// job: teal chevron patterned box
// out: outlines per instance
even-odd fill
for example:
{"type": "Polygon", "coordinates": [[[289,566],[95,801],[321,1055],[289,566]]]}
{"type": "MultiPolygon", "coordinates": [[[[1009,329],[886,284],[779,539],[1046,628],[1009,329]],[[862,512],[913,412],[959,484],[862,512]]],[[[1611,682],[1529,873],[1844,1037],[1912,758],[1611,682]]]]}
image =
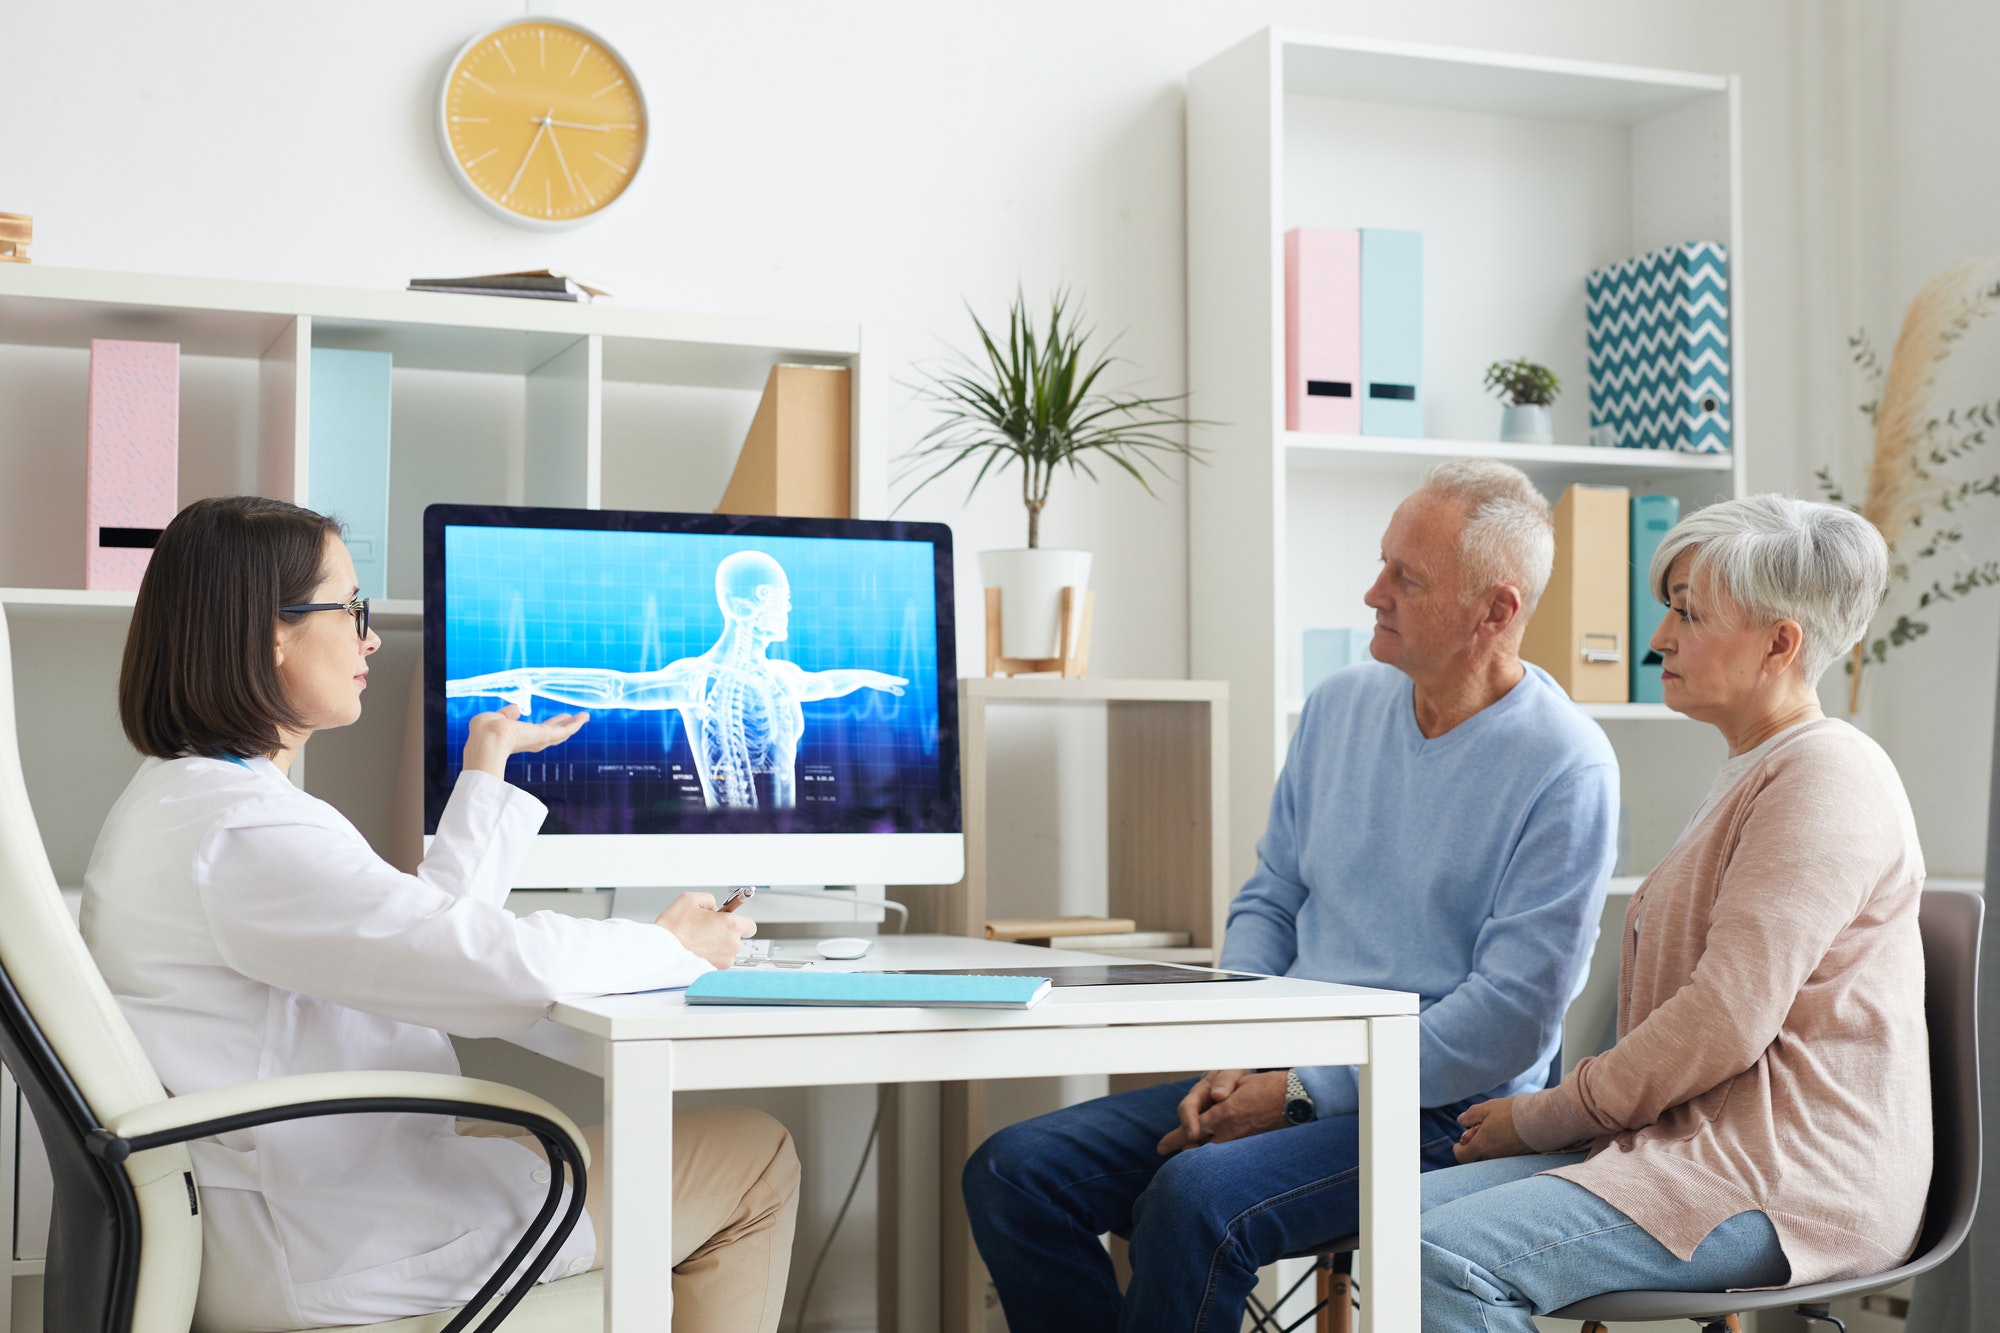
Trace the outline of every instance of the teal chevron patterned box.
{"type": "Polygon", "coordinates": [[[1587,282],[1590,415],[1593,444],[1609,435],[1616,446],[1723,455],[1731,446],[1728,262],[1724,245],[1708,241],[1670,246],[1590,273],[1587,282]]]}

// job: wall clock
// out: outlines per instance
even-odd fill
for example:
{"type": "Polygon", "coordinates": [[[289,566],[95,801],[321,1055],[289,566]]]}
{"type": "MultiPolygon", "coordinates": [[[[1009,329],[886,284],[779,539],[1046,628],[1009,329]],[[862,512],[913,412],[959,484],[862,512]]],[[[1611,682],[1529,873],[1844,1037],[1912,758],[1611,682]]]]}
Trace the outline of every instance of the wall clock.
{"type": "Polygon", "coordinates": [[[473,36],[451,61],[439,94],[436,127],[450,171],[472,198],[496,215],[526,227],[554,229],[576,226],[600,213],[628,189],[642,162],[648,137],[644,98],[630,67],[605,40],[574,24],[546,18],[511,20],[473,36]]]}

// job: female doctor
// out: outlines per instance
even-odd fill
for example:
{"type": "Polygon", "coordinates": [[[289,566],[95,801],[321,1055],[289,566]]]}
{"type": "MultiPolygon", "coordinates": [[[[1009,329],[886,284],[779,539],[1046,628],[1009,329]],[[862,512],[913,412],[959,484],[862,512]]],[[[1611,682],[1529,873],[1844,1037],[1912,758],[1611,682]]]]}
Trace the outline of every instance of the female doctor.
{"type": "MultiPolygon", "coordinates": [[[[448,1033],[486,1037],[523,1031],[559,999],[678,985],[731,960],[753,924],[702,894],[684,894],[653,923],[509,913],[503,898],[546,808],[503,780],[507,757],[564,742],[588,721],[583,713],[526,724],[512,707],[473,718],[460,777],[417,874],[403,874],[382,860],[341,813],[295,787],[286,776],[312,734],[357,721],[376,638],[336,521],[299,507],[252,496],[192,503],[162,533],[137,596],[118,689],[123,730],[147,758],[107,818],[87,871],[82,930],[101,971],[169,1091],[177,1095],[287,1074],[358,1069],[458,1072],[448,1033]]],[[[459,1129],[439,1116],[384,1114],[310,1119],[230,1133],[190,1145],[201,1187],[205,1245],[195,1327],[232,1333],[390,1320],[465,1303],[498,1264],[546,1198],[546,1164],[526,1139],[459,1129]]],[[[794,1229],[799,1168],[788,1134],[773,1118],[743,1109],[673,1115],[674,1329],[769,1333],[777,1327],[794,1229]]],[[[599,1214],[579,1223],[544,1280],[592,1268],[599,1214]]],[[[585,1197],[592,1215],[602,1195],[594,1178],[585,1197]]]]}

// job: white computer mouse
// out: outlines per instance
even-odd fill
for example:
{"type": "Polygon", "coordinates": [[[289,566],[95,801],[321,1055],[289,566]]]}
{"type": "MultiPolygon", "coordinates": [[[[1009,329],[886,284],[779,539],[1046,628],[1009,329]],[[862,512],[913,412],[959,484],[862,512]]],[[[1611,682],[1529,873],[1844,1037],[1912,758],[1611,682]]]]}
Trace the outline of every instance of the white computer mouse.
{"type": "Polygon", "coordinates": [[[856,937],[836,937],[819,941],[815,949],[824,958],[831,960],[852,960],[861,958],[867,954],[873,942],[868,939],[856,937]]]}

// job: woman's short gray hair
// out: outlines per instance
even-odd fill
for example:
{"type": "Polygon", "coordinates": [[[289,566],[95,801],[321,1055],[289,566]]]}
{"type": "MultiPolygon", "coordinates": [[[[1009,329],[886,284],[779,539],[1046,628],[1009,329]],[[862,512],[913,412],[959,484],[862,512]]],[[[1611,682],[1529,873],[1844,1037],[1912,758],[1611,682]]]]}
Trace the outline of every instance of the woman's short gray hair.
{"type": "Polygon", "coordinates": [[[1466,512],[1459,543],[1459,555],[1469,574],[1485,588],[1508,582],[1520,591],[1523,601],[1521,621],[1525,623],[1546,587],[1554,560],[1554,533],[1549,504],[1524,473],[1510,465],[1492,459],[1466,459],[1441,462],[1425,472],[1419,491],[1460,501],[1466,512]]]}
{"type": "Polygon", "coordinates": [[[1862,637],[1887,593],[1890,561],[1885,541],[1873,524],[1847,508],[1774,494],[1761,494],[1707,506],[1684,519],[1665,536],[1652,558],[1649,583],[1663,605],[1671,602],[1667,581],[1676,559],[1692,551],[1687,580],[1699,592],[1722,593],[1758,623],[1796,620],[1804,634],[1798,664],[1806,681],[1813,684],[1838,657],[1862,637]]]}

